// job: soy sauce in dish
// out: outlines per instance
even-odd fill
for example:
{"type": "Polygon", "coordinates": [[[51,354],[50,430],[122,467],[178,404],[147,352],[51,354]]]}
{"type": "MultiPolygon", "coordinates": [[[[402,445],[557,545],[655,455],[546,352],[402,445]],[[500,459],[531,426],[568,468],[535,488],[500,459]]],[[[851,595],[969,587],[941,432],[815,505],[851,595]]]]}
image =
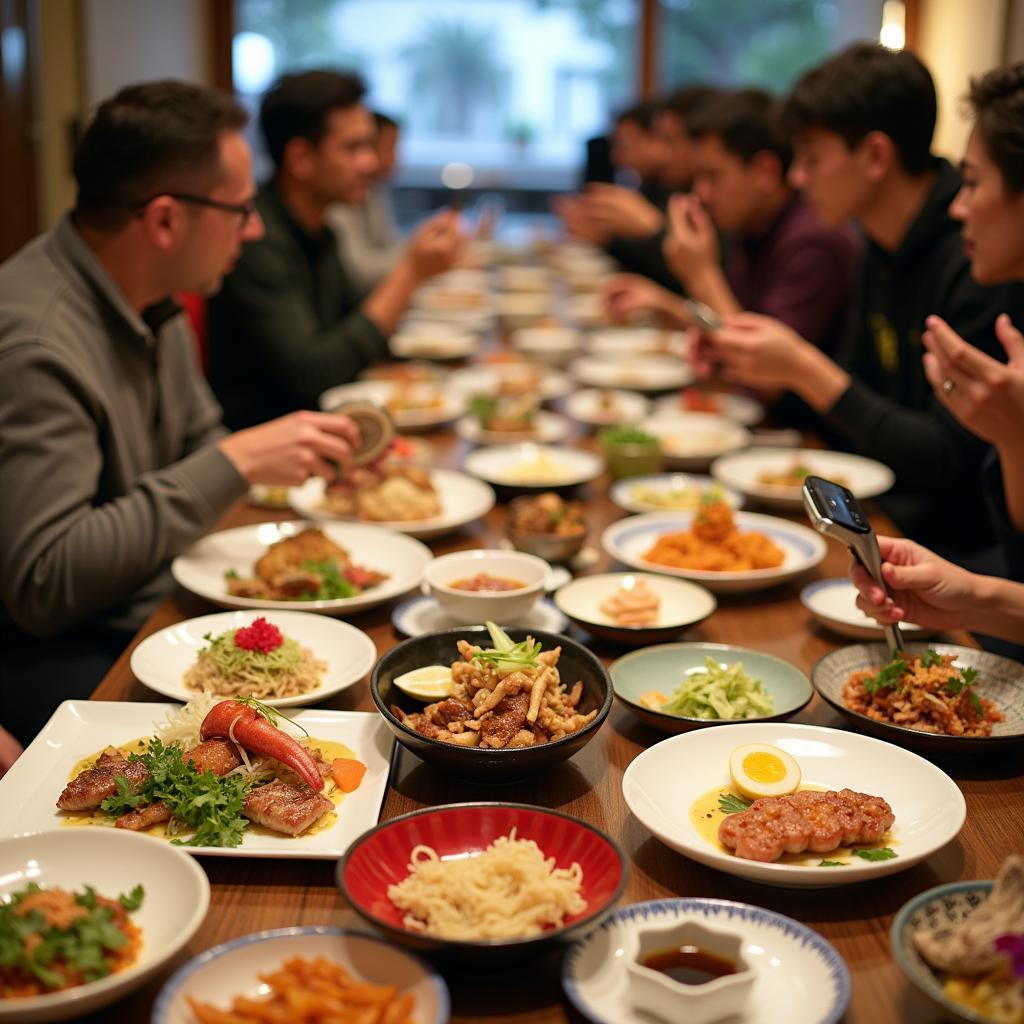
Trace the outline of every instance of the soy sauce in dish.
{"type": "Polygon", "coordinates": [[[680,946],[653,952],[642,958],[640,962],[643,966],[664,974],[676,982],[689,985],[698,985],[705,984],[721,977],[737,973],[738,967],[735,962],[717,955],[694,945],[686,944],[680,946]]]}

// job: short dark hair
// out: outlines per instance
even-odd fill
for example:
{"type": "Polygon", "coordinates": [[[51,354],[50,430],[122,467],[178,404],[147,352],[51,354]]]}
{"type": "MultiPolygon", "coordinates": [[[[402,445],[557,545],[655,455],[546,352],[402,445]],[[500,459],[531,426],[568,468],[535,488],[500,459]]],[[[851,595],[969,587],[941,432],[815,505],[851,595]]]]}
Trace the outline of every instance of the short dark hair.
{"type": "Polygon", "coordinates": [[[276,167],[280,169],[287,144],[292,138],[303,138],[315,145],[326,132],[328,114],[336,110],[349,108],[359,103],[366,93],[366,87],[361,77],[353,72],[326,70],[312,70],[282,76],[265,95],[262,101],[259,118],[267,149],[276,167]]]}
{"type": "Polygon", "coordinates": [[[374,110],[372,114],[376,127],[378,131],[385,128],[389,128],[398,132],[401,126],[399,121],[384,112],[374,110]]]}
{"type": "Polygon", "coordinates": [[[770,152],[777,156],[784,175],[792,160],[792,148],[788,134],[783,127],[781,115],[782,104],[767,92],[759,89],[745,89],[720,93],[692,116],[687,127],[691,137],[715,136],[720,138],[725,149],[748,164],[758,152],[770,152]]]}
{"type": "Polygon", "coordinates": [[[719,94],[719,89],[706,85],[690,85],[673,90],[656,102],[657,112],[664,112],[676,114],[683,122],[684,126],[688,126],[691,120],[699,111],[703,107],[719,94]]]}
{"type": "Polygon", "coordinates": [[[974,116],[989,155],[1000,170],[1007,188],[1014,192],[1024,191],[1024,62],[1015,65],[996,68],[977,78],[971,79],[967,102],[974,116]]]}
{"type": "Polygon", "coordinates": [[[645,132],[650,131],[657,106],[653,101],[642,101],[620,111],[613,117],[616,125],[627,121],[636,123],[645,132]]]}
{"type": "Polygon", "coordinates": [[[144,200],[165,190],[202,192],[216,185],[222,173],[219,140],[222,132],[242,130],[249,118],[244,109],[225,93],[187,83],[167,80],[128,86],[100,105],[77,145],[72,166],[77,185],[76,219],[102,230],[118,230],[144,200]]]}
{"type": "Polygon", "coordinates": [[[785,105],[785,122],[792,135],[815,126],[839,134],[851,150],[873,131],[883,132],[893,141],[905,172],[918,175],[928,169],[937,109],[936,93],[931,75],[923,63],[908,50],[894,51],[873,43],[857,43],[807,73],[798,81],[785,105]]]}

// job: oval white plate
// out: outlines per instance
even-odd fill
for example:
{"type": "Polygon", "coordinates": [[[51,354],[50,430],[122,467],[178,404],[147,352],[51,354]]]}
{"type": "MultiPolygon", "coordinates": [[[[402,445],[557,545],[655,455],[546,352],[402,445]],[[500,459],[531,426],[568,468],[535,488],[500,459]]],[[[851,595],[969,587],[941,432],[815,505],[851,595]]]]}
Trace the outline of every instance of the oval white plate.
{"type": "Polygon", "coordinates": [[[685,335],[679,331],[672,331],[651,327],[620,327],[593,331],[589,335],[587,346],[588,350],[592,355],[622,358],[651,355],[659,356],[670,355],[677,359],[685,354],[685,335]]]}
{"type": "Polygon", "coordinates": [[[743,512],[734,513],[736,525],[742,531],[756,531],[766,535],[784,551],[784,563],[776,568],[734,572],[675,568],[657,565],[644,559],[643,555],[664,534],[689,530],[692,524],[694,512],[663,512],[628,517],[610,525],[602,535],[602,545],[607,553],[624,564],[638,569],[696,580],[716,593],[753,591],[791,579],[820,563],[826,554],[826,543],[818,534],[806,527],[780,518],[743,512]]]}
{"type": "Polygon", "coordinates": [[[741,878],[788,887],[834,887],[903,871],[936,852],[958,834],[966,818],[966,803],[955,782],[927,760],[892,744],[847,731],[787,723],[733,724],[727,729],[705,729],[678,735],[647,749],[629,764],[622,781],[623,796],[633,815],[666,845],[701,863],[741,878]],[[699,834],[688,816],[693,802],[715,786],[729,786],[729,755],[736,747],[753,743],[773,744],[794,756],[801,769],[803,782],[833,790],[847,788],[885,798],[895,814],[891,844],[897,855],[894,859],[873,862],[858,860],[840,867],[819,867],[816,862],[830,855],[807,852],[807,864],[765,863],[747,860],[713,846],[699,834]]]}
{"type": "Polygon", "coordinates": [[[534,430],[529,434],[510,434],[506,432],[495,432],[482,429],[477,418],[470,416],[463,417],[457,421],[455,429],[458,436],[471,443],[485,445],[495,445],[506,444],[512,441],[530,440],[548,444],[555,444],[565,439],[570,431],[570,423],[566,418],[555,413],[542,410],[534,416],[534,430]]]}
{"type": "Polygon", "coordinates": [[[396,985],[400,994],[411,993],[415,998],[412,1020],[417,1024],[443,1024],[449,1018],[450,1004],[448,989],[441,977],[419,958],[371,935],[324,926],[308,926],[279,929],[243,936],[203,952],[174,974],[161,990],[153,1010],[153,1024],[192,1024],[196,1019],[188,1003],[188,997],[227,1009],[235,996],[242,995],[257,999],[268,990],[258,975],[274,971],[286,960],[296,957],[311,959],[323,958],[344,967],[357,979],[379,985],[396,985]]]}
{"type": "Polygon", "coordinates": [[[556,606],[572,618],[584,624],[593,623],[626,631],[632,627],[620,625],[598,607],[602,602],[618,591],[626,580],[642,580],[661,600],[657,618],[651,625],[635,627],[638,632],[656,629],[682,628],[703,620],[717,608],[717,601],[707,589],[692,582],[646,573],[604,573],[577,578],[561,588],[554,595],[556,606]]]}
{"type": "MultiPolygon", "coordinates": [[[[449,379],[452,390],[459,392],[466,397],[475,394],[492,394],[497,392],[503,377],[516,373],[515,366],[538,364],[510,363],[473,366],[454,372],[449,379]]],[[[565,374],[543,366],[538,366],[540,377],[540,397],[545,401],[550,401],[564,397],[573,390],[572,380],[565,374]]]]}
{"type": "MultiPolygon", "coordinates": [[[[403,410],[391,414],[398,428],[406,430],[425,429],[442,425],[454,420],[464,412],[465,402],[460,394],[447,387],[443,388],[433,383],[404,385],[405,389],[426,388],[439,395],[442,404],[427,408],[412,410],[403,410]]],[[[319,396],[320,409],[331,411],[343,403],[350,401],[368,401],[385,408],[398,387],[395,382],[386,380],[367,380],[331,388],[319,396]]]]}
{"type": "MultiPolygon", "coordinates": [[[[717,483],[710,477],[680,473],[668,473],[648,476],[634,477],[618,481],[610,489],[609,496],[613,503],[628,512],[645,512],[668,511],[635,496],[634,489],[637,485],[662,493],[669,494],[691,488],[699,489],[702,493],[717,483]]],[[[720,491],[724,492],[725,499],[734,510],[743,506],[743,497],[733,490],[717,485],[720,491]]],[[[700,502],[695,502],[693,508],[697,507],[700,502]]]]}
{"type": "Polygon", "coordinates": [[[692,919],[712,929],[743,935],[742,955],[756,974],[755,991],[742,1012],[728,1018],[730,1024],[778,1024],[780,1006],[799,1007],[799,1020],[805,1024],[835,1024],[844,1014],[852,993],[849,972],[837,951],[820,934],[788,917],[750,905],[723,900],[686,898],[649,901],[621,908],[585,938],[570,948],[562,966],[562,984],[569,999],[589,1020],[605,1024],[635,1024],[640,1019],[630,1001],[628,976],[623,958],[634,946],[636,933],[651,927],[665,927],[692,919]]]}
{"type": "Polygon", "coordinates": [[[641,355],[636,357],[620,356],[583,356],[573,361],[569,366],[570,373],[580,382],[591,387],[606,388],[617,388],[645,392],[659,392],[684,387],[694,379],[693,369],[678,357],[641,355]]]}
{"type": "MultiPolygon", "coordinates": [[[[376,648],[371,638],[361,630],[342,621],[295,611],[278,611],[267,617],[269,621],[328,665],[319,686],[307,693],[289,697],[264,699],[264,703],[277,708],[317,703],[358,682],[369,672],[377,658],[376,648]]],[[[254,612],[230,611],[190,619],[168,627],[144,639],[132,652],[129,666],[136,677],[151,689],[170,698],[186,702],[198,694],[184,685],[184,675],[196,660],[199,650],[207,645],[206,634],[216,636],[229,630],[249,626],[260,613],[254,612]]]]}
{"type": "Polygon", "coordinates": [[[870,498],[884,493],[892,487],[895,479],[892,469],[879,462],[856,455],[812,449],[773,448],[755,448],[750,450],[727,455],[717,460],[711,468],[712,475],[721,482],[767,505],[783,508],[802,508],[802,488],[773,487],[759,481],[760,474],[766,472],[783,472],[798,464],[811,470],[814,475],[844,483],[858,499],[870,498]]]}
{"type": "Polygon", "coordinates": [[[599,426],[636,422],[646,416],[650,403],[641,395],[630,391],[611,389],[582,389],[571,394],[566,402],[565,408],[569,416],[588,425],[599,426]],[[612,403],[611,408],[606,408],[604,402],[605,396],[610,396],[612,403]]]}
{"type": "Polygon", "coordinates": [[[129,893],[137,883],[145,888],[142,906],[130,918],[142,931],[142,945],[137,961],[122,972],[64,991],[35,997],[0,999],[0,1021],[37,1022],[76,1019],[125,995],[169,962],[196,932],[208,912],[210,889],[206,874],[196,861],[178,848],[153,841],[151,837],[111,828],[60,830],[29,834],[0,841],[0,902],[32,881],[45,889],[55,887],[78,890],[89,884],[101,895],[110,898],[129,893]]]}
{"type": "Polygon", "coordinates": [[[275,541],[296,535],[313,524],[302,522],[284,522],[253,525],[209,534],[172,561],[171,570],[176,581],[187,589],[223,607],[302,611],[341,616],[381,604],[418,586],[425,567],[433,556],[429,549],[417,540],[388,530],[359,524],[320,523],[324,533],[333,541],[349,552],[357,565],[389,574],[389,579],[355,597],[320,601],[283,601],[238,597],[228,593],[224,574],[231,569],[243,577],[251,574],[255,563],[275,541]]]}
{"type": "Polygon", "coordinates": [[[715,391],[699,392],[703,397],[712,399],[717,407],[705,410],[690,408],[686,400],[687,390],[677,394],[664,396],[655,401],[656,414],[666,413],[695,412],[700,411],[722,416],[744,426],[750,427],[760,422],[764,417],[764,408],[759,402],[747,396],[728,392],[715,391]]]}
{"type": "MultiPolygon", "coordinates": [[[[432,596],[420,596],[405,601],[394,608],[391,618],[392,624],[398,632],[410,637],[466,625],[449,616],[432,596]]],[[[568,624],[566,617],[547,599],[536,603],[527,614],[513,621],[498,623],[503,626],[527,629],[535,629],[553,633],[563,633],[568,624]]]]}
{"type": "Polygon", "coordinates": [[[540,488],[545,489],[574,486],[595,479],[603,470],[603,461],[597,456],[589,452],[566,448],[556,449],[530,443],[480,448],[468,454],[464,461],[466,471],[479,478],[500,486],[528,489],[540,488]],[[531,480],[507,479],[507,473],[525,465],[532,466],[542,457],[546,458],[551,466],[558,471],[557,479],[548,478],[531,480]]]}
{"type": "MultiPolygon", "coordinates": [[[[877,640],[883,636],[883,629],[856,606],[857,590],[848,578],[835,578],[817,581],[802,588],[800,599],[806,609],[821,623],[838,634],[855,639],[877,640]]],[[[900,622],[900,628],[903,633],[919,638],[935,632],[914,624],[900,622]]]]}
{"type": "Polygon", "coordinates": [[[752,438],[746,428],[724,417],[703,413],[670,413],[662,412],[643,421],[641,429],[658,437],[661,441],[663,459],[669,467],[688,469],[704,469],[716,458],[726,452],[731,452],[749,445],[752,438]]]}
{"type": "MultiPolygon", "coordinates": [[[[441,505],[441,515],[421,520],[366,523],[375,527],[391,530],[421,539],[434,538],[453,532],[485,515],[494,506],[495,498],[493,490],[485,483],[458,471],[433,469],[430,476],[441,505]]],[[[341,520],[322,506],[327,483],[321,478],[313,477],[300,487],[290,489],[290,502],[296,512],[308,519],[341,520]]]]}
{"type": "Polygon", "coordinates": [[[480,349],[480,337],[472,333],[460,331],[439,323],[424,322],[417,327],[399,331],[390,338],[388,344],[392,355],[399,358],[448,360],[469,358],[480,349]]]}

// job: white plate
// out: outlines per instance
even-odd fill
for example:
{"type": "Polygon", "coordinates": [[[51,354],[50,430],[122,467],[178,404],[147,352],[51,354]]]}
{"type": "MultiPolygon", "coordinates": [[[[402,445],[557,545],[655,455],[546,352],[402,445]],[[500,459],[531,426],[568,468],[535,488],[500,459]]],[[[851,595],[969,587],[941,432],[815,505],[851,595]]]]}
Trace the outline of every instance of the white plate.
{"type": "Polygon", "coordinates": [[[534,430],[528,434],[520,433],[497,432],[482,429],[478,420],[472,416],[463,417],[457,421],[455,429],[458,436],[471,443],[485,445],[496,445],[505,444],[511,441],[531,440],[547,444],[555,444],[565,439],[570,431],[570,423],[566,418],[555,413],[541,410],[534,416],[534,430]]]}
{"type": "Polygon", "coordinates": [[[747,446],[751,441],[750,433],[742,426],[727,418],[704,413],[672,413],[662,412],[642,422],[641,429],[658,437],[661,441],[663,459],[670,468],[704,469],[717,457],[747,446]]]}
{"type": "Polygon", "coordinates": [[[563,448],[556,449],[530,443],[480,448],[468,454],[464,461],[466,471],[479,478],[500,486],[525,489],[547,489],[574,486],[593,480],[603,472],[603,461],[592,453],[575,449],[563,448]],[[509,479],[507,474],[520,467],[536,465],[543,458],[557,473],[556,479],[542,475],[532,479],[509,479]]]}
{"type": "Polygon", "coordinates": [[[682,332],[665,330],[652,327],[621,327],[592,331],[589,335],[587,345],[588,351],[593,355],[631,358],[640,355],[671,355],[677,359],[685,354],[685,336],[682,332]]]}
{"type": "MultiPolygon", "coordinates": [[[[613,503],[628,512],[644,512],[671,511],[635,496],[635,488],[639,486],[658,493],[667,494],[685,491],[692,488],[702,493],[715,485],[723,493],[728,504],[734,509],[742,508],[744,498],[737,492],[717,484],[711,477],[679,473],[667,473],[647,476],[633,477],[618,481],[610,489],[609,496],[613,503]]],[[[699,499],[695,499],[691,507],[696,508],[699,504],[699,499]]]]}
{"type": "Polygon", "coordinates": [[[756,975],[754,988],[744,1011],[728,1018],[729,1024],[778,1024],[781,1007],[800,1008],[797,1018],[804,1024],[835,1024],[844,1014],[852,993],[849,972],[837,951],[813,930],[788,917],[750,905],[717,899],[686,898],[649,901],[621,908],[585,938],[570,948],[562,966],[562,984],[571,1003],[590,1020],[602,1024],[636,1024],[641,1018],[631,1004],[624,959],[641,930],[694,920],[718,931],[736,933],[743,937],[742,955],[756,975]]]}
{"type": "Polygon", "coordinates": [[[581,342],[580,334],[576,329],[563,326],[539,326],[523,328],[511,332],[510,341],[512,347],[527,357],[549,363],[558,364],[569,360],[579,349],[581,342]]]}
{"type": "MultiPolygon", "coordinates": [[[[427,429],[449,423],[463,413],[465,406],[463,396],[450,388],[431,382],[400,385],[409,394],[422,393],[430,396],[437,395],[441,404],[422,409],[401,410],[391,414],[397,426],[403,430],[427,429]]],[[[400,386],[393,381],[385,380],[366,380],[334,387],[321,394],[318,401],[321,409],[331,411],[343,403],[351,401],[367,401],[385,408],[400,386]]]]}
{"type": "MultiPolygon", "coordinates": [[[[115,898],[141,884],[145,890],[142,905],[129,918],[142,931],[142,945],[137,961],[125,970],[87,984],[41,996],[0,1000],[0,1021],[37,1022],[76,1018],[125,996],[170,961],[195,933],[206,916],[210,898],[209,882],[201,867],[177,848],[122,830],[78,830],[53,831],[0,841],[0,902],[33,881],[45,889],[55,887],[80,891],[89,884],[102,896],[115,898]]],[[[115,1012],[108,1019],[119,1019],[115,1012]]]]}
{"type": "Polygon", "coordinates": [[[671,413],[705,411],[721,416],[748,427],[758,423],[764,418],[764,408],[758,401],[746,396],[729,392],[711,391],[698,392],[706,399],[710,397],[718,408],[705,410],[699,409],[691,409],[687,404],[686,397],[689,391],[683,391],[677,394],[664,396],[656,400],[655,404],[657,413],[667,412],[671,413]]]}
{"type": "MultiPolygon", "coordinates": [[[[882,627],[858,608],[856,604],[857,590],[848,578],[837,578],[817,581],[804,587],[800,596],[804,607],[822,624],[839,634],[850,638],[876,640],[884,635],[882,627]]],[[[914,624],[901,622],[900,629],[905,634],[919,638],[935,632],[914,624]]]]}
{"type": "Polygon", "coordinates": [[[772,448],[757,448],[725,456],[717,460],[710,470],[717,480],[767,505],[783,508],[802,508],[802,488],[773,487],[760,482],[759,477],[763,472],[784,472],[796,464],[809,468],[814,475],[845,484],[859,500],[869,498],[885,493],[892,487],[895,478],[891,469],[880,462],[851,454],[812,449],[772,448]]]}
{"type": "MultiPolygon", "coordinates": [[[[441,515],[420,520],[368,522],[367,525],[391,530],[421,539],[434,538],[450,533],[484,516],[494,506],[495,498],[493,490],[482,482],[457,471],[435,469],[430,471],[430,477],[441,505],[441,515]]],[[[322,506],[327,483],[322,478],[313,477],[300,487],[290,489],[290,502],[296,512],[308,519],[341,520],[322,506]]]]}
{"type": "Polygon", "coordinates": [[[584,356],[574,360],[569,366],[569,371],[577,380],[586,385],[599,388],[620,388],[644,392],[661,392],[686,386],[694,379],[692,367],[677,357],[643,355],[634,357],[622,356],[584,356]]]}
{"type": "MultiPolygon", "coordinates": [[[[180,705],[158,703],[64,701],[10,771],[0,781],[0,803],[5,809],[0,825],[3,835],[21,835],[31,832],[60,828],[66,816],[56,809],[56,801],[80,760],[103,750],[106,745],[118,745],[153,734],[155,727],[180,705]]],[[[205,856],[307,859],[332,859],[343,855],[352,841],[377,822],[387,785],[393,739],[381,716],[375,713],[304,709],[287,716],[305,728],[313,738],[345,744],[368,767],[360,787],[345,797],[337,808],[337,821],[324,831],[297,837],[247,830],[240,846],[231,848],[182,846],[186,853],[205,856]]],[[[68,830],[80,836],[93,831],[92,826],[68,830]]],[[[158,845],[169,841],[145,835],[145,840],[158,845]]],[[[125,878],[125,865],[121,865],[121,877],[125,878]]]]}
{"type": "Polygon", "coordinates": [[[319,523],[328,538],[349,552],[357,565],[389,574],[388,580],[354,597],[319,601],[285,601],[239,597],[228,594],[224,573],[234,569],[241,577],[250,575],[256,562],[274,542],[295,535],[314,524],[306,522],[282,522],[253,525],[210,534],[173,560],[171,570],[176,581],[187,589],[223,607],[303,611],[341,616],[381,604],[418,586],[425,566],[433,557],[429,549],[417,540],[379,527],[348,523],[319,523]]]}
{"type": "Polygon", "coordinates": [[[935,853],[959,833],[966,818],[966,803],[956,783],[930,762],[895,745],[852,732],[790,723],[735,724],[726,729],[705,729],[678,735],[650,747],[630,763],[622,779],[623,796],[633,815],[666,845],[701,863],[749,880],[790,887],[834,887],[903,871],[935,853]],[[802,863],[762,863],[738,857],[704,840],[690,820],[690,809],[695,800],[715,787],[730,785],[729,756],[736,747],[754,743],[771,744],[791,754],[800,766],[803,782],[833,790],[847,788],[885,798],[895,814],[891,845],[898,856],[877,863],[858,859],[841,867],[818,867],[818,862],[830,855],[809,852],[802,863]]]}
{"type": "Polygon", "coordinates": [[[565,374],[539,364],[511,362],[473,366],[454,372],[448,380],[452,390],[458,392],[467,397],[477,394],[496,394],[500,387],[502,380],[526,371],[516,368],[527,367],[538,369],[540,376],[540,384],[539,393],[542,400],[550,401],[564,397],[573,390],[573,381],[565,374]]]}
{"type": "Polygon", "coordinates": [[[732,572],[674,568],[646,561],[643,556],[663,534],[690,530],[695,513],[681,512],[645,513],[626,518],[610,525],[602,534],[602,545],[607,553],[624,564],[639,569],[696,580],[717,593],[754,591],[791,579],[820,563],[826,554],[826,544],[820,536],[809,528],[779,518],[743,512],[734,513],[735,524],[742,531],[756,531],[766,535],[784,551],[784,563],[776,568],[732,572]]]}
{"type": "MultiPolygon", "coordinates": [[[[264,703],[277,708],[318,703],[360,681],[371,669],[377,658],[376,648],[371,638],[361,630],[342,621],[301,612],[273,612],[267,619],[328,665],[320,684],[309,692],[295,696],[265,699],[264,703]]],[[[131,652],[130,667],[135,676],[149,688],[167,697],[185,702],[198,694],[184,685],[184,674],[195,662],[200,649],[208,645],[205,634],[216,636],[227,631],[249,626],[261,613],[253,611],[229,611],[190,619],[165,628],[147,637],[131,652]]]]}
{"type": "Polygon", "coordinates": [[[441,323],[427,321],[414,326],[410,325],[391,336],[388,343],[392,355],[399,358],[448,360],[468,358],[478,352],[480,347],[480,337],[473,333],[460,331],[441,323]]]}
{"type": "Polygon", "coordinates": [[[647,414],[649,407],[648,400],[641,395],[634,392],[614,389],[582,389],[571,394],[566,402],[565,408],[569,416],[581,422],[594,426],[601,426],[632,423],[641,419],[647,414]],[[612,402],[611,408],[606,408],[604,403],[608,396],[612,402]]]}
{"type": "MultiPolygon", "coordinates": [[[[395,629],[406,636],[411,637],[464,625],[447,614],[432,596],[420,596],[408,600],[395,607],[392,613],[391,620],[395,629]]],[[[535,629],[558,634],[563,633],[568,625],[568,620],[550,601],[544,600],[535,604],[526,615],[512,621],[499,623],[504,626],[526,629],[535,629]]]]}
{"type": "Polygon", "coordinates": [[[194,1024],[196,1019],[188,1003],[188,997],[224,1008],[230,1006],[235,996],[242,995],[257,999],[268,991],[260,976],[276,969],[286,960],[296,957],[312,960],[323,958],[340,965],[357,979],[380,985],[395,985],[401,994],[410,993],[416,998],[411,1018],[414,1024],[445,1024],[449,1017],[450,1001],[447,986],[435,971],[417,957],[371,935],[324,926],[306,926],[271,930],[237,938],[201,953],[177,972],[161,990],[153,1009],[152,1024],[194,1024]]]}
{"type": "Polygon", "coordinates": [[[584,624],[592,623],[627,631],[633,627],[638,632],[656,629],[684,628],[709,616],[717,606],[717,601],[707,589],[692,582],[646,573],[605,573],[577,578],[558,590],[553,597],[557,607],[572,618],[584,624]],[[656,620],[649,625],[634,627],[620,625],[600,609],[600,605],[622,587],[625,581],[642,581],[661,601],[656,620]]]}

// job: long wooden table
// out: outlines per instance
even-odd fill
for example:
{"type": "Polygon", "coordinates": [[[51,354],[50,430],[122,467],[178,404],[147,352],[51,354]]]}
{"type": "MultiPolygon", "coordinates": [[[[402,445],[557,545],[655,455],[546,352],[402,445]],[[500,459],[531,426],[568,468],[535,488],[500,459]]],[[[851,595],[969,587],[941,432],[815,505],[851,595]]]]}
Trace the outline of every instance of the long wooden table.
{"type": "MultiPolygon", "coordinates": [[[[901,904],[929,887],[956,880],[993,878],[1005,856],[1022,848],[1024,762],[1019,753],[992,758],[940,762],[963,790],[968,810],[967,822],[959,837],[921,865],[877,881],[827,890],[786,890],[741,880],[690,861],[659,842],[629,814],[621,794],[621,776],[634,757],[664,736],[642,724],[617,702],[602,729],[579,754],[539,779],[496,788],[450,780],[400,747],[382,810],[382,820],[431,805],[476,800],[514,800],[562,810],[596,825],[620,841],[631,867],[623,904],[672,896],[716,897],[752,903],[794,917],[819,931],[838,948],[852,973],[853,993],[848,1022],[935,1021],[943,1018],[905,980],[893,958],[887,933],[901,904]]],[[[210,913],[178,962],[231,938],[270,928],[299,925],[367,926],[346,904],[334,884],[335,863],[209,858],[201,860],[213,886],[210,913]]],[[[735,643],[778,655],[809,673],[818,658],[846,642],[813,623],[798,599],[806,578],[761,593],[720,597],[717,611],[681,639],[735,643]]],[[[463,1022],[535,1022],[579,1020],[561,992],[557,954],[529,968],[528,984],[521,970],[501,976],[445,972],[453,997],[453,1020],[463,1022]]],[[[430,542],[436,553],[466,548],[496,546],[504,537],[506,510],[499,504],[480,522],[455,535],[430,542]]],[[[94,700],[160,700],[133,677],[129,668],[129,647],[94,693],[94,700]]],[[[203,600],[181,592],[166,599],[134,641],[164,627],[212,609],[203,600]]],[[[594,548],[605,526],[624,514],[609,501],[604,477],[582,490],[594,548]]],[[[147,1021],[161,979],[88,1020],[147,1021]]],[[[370,635],[381,655],[402,639],[391,626],[389,605],[352,617],[351,621],[370,635]]],[[[816,696],[793,721],[843,728],[845,721],[816,696]]],[[[374,710],[365,680],[325,704],[335,709],[374,710]]],[[[446,433],[430,437],[441,465],[458,466],[465,448],[446,433]]],[[[239,504],[220,524],[223,528],[287,516],[239,504]]],[[[815,574],[821,578],[845,575],[849,555],[830,540],[828,555],[815,574]]],[[[607,665],[624,651],[596,640],[595,651],[607,665]]],[[[778,1021],[801,1021],[799,1006],[779,1009],[778,1021]]],[[[607,571],[611,561],[602,553],[590,571],[607,571]]]]}

